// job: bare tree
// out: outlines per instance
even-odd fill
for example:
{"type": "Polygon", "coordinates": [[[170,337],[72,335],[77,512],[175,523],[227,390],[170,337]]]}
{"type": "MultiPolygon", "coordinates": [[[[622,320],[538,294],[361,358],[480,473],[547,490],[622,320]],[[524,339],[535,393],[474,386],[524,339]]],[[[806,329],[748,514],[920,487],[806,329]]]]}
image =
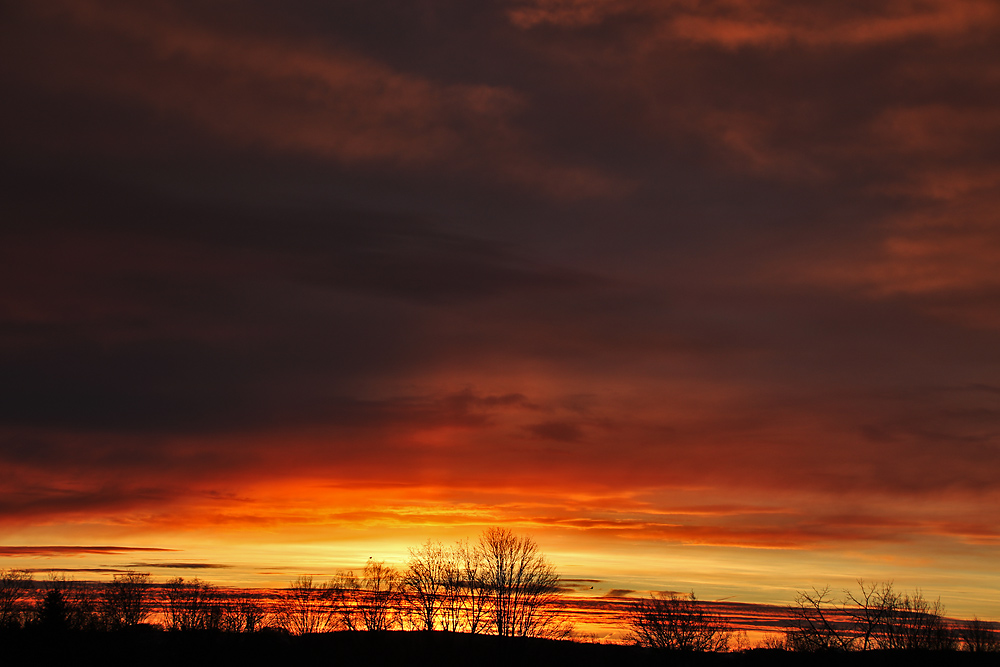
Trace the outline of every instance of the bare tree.
{"type": "Polygon", "coordinates": [[[693,593],[688,596],[681,596],[673,592],[653,594],[647,599],[637,600],[627,616],[627,622],[630,628],[630,640],[642,646],[683,651],[726,651],[733,631],[720,617],[707,609],[697,601],[693,593]]]}
{"type": "Polygon", "coordinates": [[[845,604],[843,608],[845,615],[851,618],[853,622],[852,635],[852,648],[868,650],[879,646],[880,634],[882,629],[899,606],[900,596],[894,591],[892,582],[866,584],[862,579],[858,579],[859,591],[856,593],[849,590],[845,591],[845,604]]]}
{"type": "Polygon", "coordinates": [[[363,629],[359,608],[360,604],[358,593],[360,586],[359,579],[352,570],[339,572],[328,584],[327,595],[336,616],[338,625],[343,629],[353,631],[363,629]]]}
{"type": "Polygon", "coordinates": [[[221,629],[228,632],[251,633],[261,630],[267,625],[271,615],[267,608],[258,597],[245,592],[228,596],[224,602],[224,609],[222,617],[221,629]]]}
{"type": "Polygon", "coordinates": [[[356,602],[354,618],[361,623],[359,627],[369,631],[380,631],[398,628],[401,624],[400,608],[403,594],[403,578],[399,571],[381,561],[369,560],[363,569],[362,576],[358,579],[354,595],[356,602]]]}
{"type": "Polygon", "coordinates": [[[962,625],[959,631],[963,650],[974,652],[991,652],[1000,651],[1000,632],[991,624],[976,617],[962,625]]]}
{"type": "Polygon", "coordinates": [[[103,624],[108,629],[115,630],[135,626],[144,622],[152,610],[152,601],[149,594],[150,582],[150,574],[131,571],[122,574],[114,575],[113,581],[105,586],[100,602],[100,613],[103,624]]]}
{"type": "Polygon", "coordinates": [[[313,576],[299,576],[291,585],[281,604],[279,615],[279,624],[291,633],[298,635],[329,631],[335,628],[336,620],[334,609],[329,605],[328,586],[314,584],[313,576]]]}
{"type": "Polygon", "coordinates": [[[168,581],[164,587],[169,625],[170,629],[182,631],[197,630],[218,630],[222,628],[224,608],[219,591],[211,584],[196,578],[186,582],[181,576],[168,581]]]}
{"type": "Polygon", "coordinates": [[[911,594],[906,594],[896,597],[892,608],[888,610],[884,620],[878,627],[878,643],[880,648],[891,649],[946,650],[955,648],[957,644],[955,636],[944,621],[944,608],[939,599],[932,601],[926,600],[919,590],[911,594]]]}
{"type": "Polygon", "coordinates": [[[798,627],[787,634],[788,644],[795,650],[830,650],[911,649],[940,650],[956,647],[956,638],[943,619],[944,609],[939,600],[927,601],[919,591],[912,594],[897,593],[890,582],[867,585],[859,579],[859,592],[845,591],[845,598],[838,604],[831,597],[829,588],[798,593],[793,613],[798,619],[798,627]]]}
{"type": "Polygon", "coordinates": [[[569,628],[558,621],[553,609],[558,587],[559,578],[553,567],[547,561],[532,538],[517,536],[506,528],[491,527],[481,535],[478,547],[482,560],[482,580],[489,599],[489,618],[495,632],[502,636],[552,636],[569,634],[569,628]]]}
{"type": "Polygon", "coordinates": [[[749,636],[746,631],[742,630],[730,630],[727,643],[719,651],[727,651],[736,653],[740,653],[751,650],[753,646],[750,641],[749,636]]]}
{"type": "Polygon", "coordinates": [[[787,633],[788,646],[794,650],[807,651],[849,650],[854,647],[854,637],[851,629],[836,619],[839,610],[832,598],[829,587],[819,590],[813,588],[812,592],[798,592],[792,612],[797,621],[797,627],[787,633]]]}
{"type": "Polygon", "coordinates": [[[788,650],[788,644],[786,636],[784,634],[768,632],[762,635],[754,647],[761,649],[784,650],[788,650]]]}
{"type": "Polygon", "coordinates": [[[416,627],[421,630],[434,630],[448,602],[449,585],[454,566],[453,554],[446,550],[441,543],[429,540],[419,547],[409,549],[410,556],[403,582],[416,627]]]}
{"type": "Polygon", "coordinates": [[[22,627],[27,619],[27,603],[34,591],[34,584],[32,574],[23,570],[9,569],[0,571],[0,629],[22,627]]]}
{"type": "Polygon", "coordinates": [[[486,619],[486,611],[489,598],[483,579],[484,560],[481,551],[465,539],[456,543],[450,551],[449,566],[446,573],[445,592],[445,600],[443,606],[443,622],[445,629],[456,631],[462,630],[474,634],[483,631],[486,619]]]}
{"type": "Polygon", "coordinates": [[[359,630],[378,631],[394,629],[402,626],[404,594],[403,575],[397,570],[381,561],[369,560],[363,569],[360,578],[352,571],[340,572],[334,580],[330,582],[330,598],[337,610],[341,626],[348,630],[359,630]]]}

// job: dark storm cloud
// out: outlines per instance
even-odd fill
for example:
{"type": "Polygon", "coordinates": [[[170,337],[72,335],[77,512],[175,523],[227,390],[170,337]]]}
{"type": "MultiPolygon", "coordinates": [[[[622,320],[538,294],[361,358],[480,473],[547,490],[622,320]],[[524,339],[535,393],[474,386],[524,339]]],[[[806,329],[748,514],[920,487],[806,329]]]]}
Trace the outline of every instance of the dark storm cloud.
{"type": "MultiPolygon", "coordinates": [[[[31,81],[29,73],[13,67],[10,78],[28,90],[23,97],[48,96],[52,87],[64,93],[86,88],[145,110],[155,126],[160,115],[190,126],[190,131],[224,144],[316,156],[348,164],[384,164],[421,168],[430,165],[457,174],[474,173],[560,197],[587,197],[623,186],[593,169],[573,164],[558,164],[537,152],[509,120],[523,104],[516,92],[502,86],[441,82],[414,72],[400,71],[345,47],[334,34],[321,39],[298,39],[266,28],[267,11],[245,24],[224,24],[191,8],[70,0],[39,7],[23,5],[8,36],[17,57],[34,48],[31,71],[43,81],[31,81]],[[60,57],[63,50],[73,50],[75,57],[67,62],[60,57]]],[[[127,136],[100,126],[96,137],[77,131],[84,143],[103,139],[128,153],[138,147],[127,136]]],[[[36,130],[42,144],[59,146],[34,119],[29,106],[14,107],[24,125],[36,130]]]]}
{"type": "Polygon", "coordinates": [[[114,258],[121,262],[125,277],[146,280],[135,292],[157,298],[156,273],[163,273],[164,290],[187,275],[201,279],[286,280],[433,302],[495,296],[523,290],[551,288],[575,288],[595,284],[597,279],[583,272],[532,263],[508,244],[434,230],[431,225],[414,216],[328,205],[323,211],[299,207],[262,209],[236,204],[227,207],[201,202],[182,202],[139,188],[122,188],[122,184],[88,180],[86,174],[37,171],[27,174],[11,166],[5,173],[4,189],[12,243],[23,242],[25,251],[39,253],[25,257],[10,252],[11,278],[20,270],[24,278],[34,278],[32,262],[42,262],[51,277],[58,280],[62,262],[96,275],[119,268],[102,262],[114,258]],[[60,241],[78,242],[77,234],[85,230],[93,238],[91,247],[60,248],[60,241]],[[148,253],[138,258],[128,257],[129,250],[148,253]],[[54,250],[62,250],[66,255],[44,256],[54,250]],[[145,262],[137,267],[130,264],[135,259],[145,262]],[[36,236],[44,231],[44,243],[36,236]]]}
{"type": "Polygon", "coordinates": [[[401,370],[415,363],[429,344],[422,324],[438,307],[537,293],[563,294],[599,286],[602,281],[585,273],[523,259],[509,245],[435,231],[418,220],[335,208],[320,212],[187,206],[145,192],[74,183],[66,176],[34,181],[18,174],[5,185],[14,230],[4,250],[4,279],[16,288],[5,293],[0,336],[9,351],[3,358],[3,419],[9,423],[186,430],[214,426],[314,418],[319,412],[371,411],[363,404],[338,394],[337,387],[358,376],[390,368],[401,370]],[[328,375],[329,385],[317,394],[308,377],[328,375]],[[31,211],[30,201],[47,201],[44,212],[31,211]],[[276,384],[289,394],[286,400],[270,395],[276,384]]]}
{"type": "MultiPolygon", "coordinates": [[[[114,515],[178,501],[243,503],[210,490],[281,475],[326,475],[338,479],[547,488],[701,489],[771,497],[794,492],[832,527],[801,521],[664,526],[639,518],[603,518],[598,507],[551,517],[551,524],[581,531],[642,530],[673,541],[787,546],[885,538],[903,542],[923,525],[826,509],[880,493],[913,499],[951,493],[974,516],[997,487],[1000,261],[998,11],[993,3],[965,0],[873,6],[837,3],[546,0],[499,2],[243,3],[240,13],[220,4],[55,0],[5,3],[0,48],[3,243],[0,247],[0,473],[8,484],[0,508],[7,517],[114,515]]],[[[344,513],[343,521],[390,520],[391,508],[344,513]]],[[[242,509],[238,518],[209,516],[215,522],[278,522],[242,509]]],[[[989,540],[989,520],[973,516],[967,534],[989,540]]]]}

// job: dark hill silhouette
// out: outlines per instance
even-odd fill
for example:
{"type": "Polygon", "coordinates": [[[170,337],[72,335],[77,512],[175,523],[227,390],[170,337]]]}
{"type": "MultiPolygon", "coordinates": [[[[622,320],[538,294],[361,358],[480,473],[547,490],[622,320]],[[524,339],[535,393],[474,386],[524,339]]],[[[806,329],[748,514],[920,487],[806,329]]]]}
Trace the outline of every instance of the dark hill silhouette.
{"type": "Polygon", "coordinates": [[[960,667],[997,666],[997,654],[868,651],[847,653],[793,653],[771,649],[760,649],[739,653],[671,653],[632,646],[596,644],[533,638],[513,638],[445,632],[339,632],[293,636],[278,631],[238,634],[207,631],[167,632],[147,625],[113,632],[49,632],[39,629],[0,633],[0,665],[98,665],[105,667],[140,665],[153,667],[238,665],[311,666],[315,665],[376,666],[427,665],[437,667],[530,667],[535,665],[585,667],[673,666],[778,667],[858,665],[864,667],[954,665],[960,667]]]}

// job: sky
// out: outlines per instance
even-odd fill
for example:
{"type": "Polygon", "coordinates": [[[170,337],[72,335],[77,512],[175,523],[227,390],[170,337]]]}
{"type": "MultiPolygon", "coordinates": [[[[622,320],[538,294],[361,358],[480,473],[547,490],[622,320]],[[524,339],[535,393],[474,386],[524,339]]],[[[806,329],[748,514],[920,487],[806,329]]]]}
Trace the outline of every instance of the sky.
{"type": "Polygon", "coordinates": [[[98,579],[127,568],[241,585],[280,586],[304,572],[322,576],[376,557],[402,564],[411,545],[471,538],[493,524],[533,536],[560,572],[594,595],[694,590],[701,599],[790,603],[798,590],[882,579],[941,600],[954,615],[1000,618],[1000,5],[990,0],[787,1],[779,0],[456,0],[226,1],[3,0],[0,17],[0,565],[98,579]]]}

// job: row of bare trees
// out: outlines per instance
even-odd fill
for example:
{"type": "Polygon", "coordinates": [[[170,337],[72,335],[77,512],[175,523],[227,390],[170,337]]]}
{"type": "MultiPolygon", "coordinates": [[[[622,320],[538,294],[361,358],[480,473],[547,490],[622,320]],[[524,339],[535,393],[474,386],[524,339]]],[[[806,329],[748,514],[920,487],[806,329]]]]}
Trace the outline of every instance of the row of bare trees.
{"type": "Polygon", "coordinates": [[[168,629],[181,631],[200,630],[210,630],[232,632],[255,632],[268,626],[271,616],[269,605],[258,596],[221,590],[209,583],[196,579],[186,581],[182,578],[175,578],[168,581],[163,587],[165,625],[168,629]]]}
{"type": "MultiPolygon", "coordinates": [[[[221,590],[205,581],[176,578],[154,587],[148,574],[129,572],[115,575],[111,582],[102,586],[51,579],[37,588],[29,572],[0,569],[0,629],[34,626],[62,630],[118,630],[143,624],[156,612],[164,628],[183,631],[200,630],[251,632],[274,626],[296,635],[339,630],[440,630],[508,636],[567,637],[572,629],[557,611],[559,577],[531,539],[501,528],[486,529],[475,544],[464,540],[448,547],[432,540],[410,550],[405,567],[397,568],[371,558],[359,572],[342,571],[325,583],[318,583],[310,576],[299,577],[284,593],[268,595],[221,590]]],[[[828,588],[799,593],[791,610],[793,625],[782,638],[770,636],[759,646],[800,651],[853,651],[878,649],[1000,651],[1000,634],[993,624],[976,619],[958,624],[946,620],[940,600],[928,601],[921,592],[898,593],[890,583],[869,584],[859,580],[857,591],[847,590],[836,600],[828,588]]],[[[660,593],[633,602],[624,619],[628,642],[650,647],[686,651],[720,651],[750,648],[744,635],[735,632],[725,620],[691,595],[660,593]]]]}
{"type": "Polygon", "coordinates": [[[115,630],[137,625],[145,621],[151,611],[149,592],[149,575],[135,572],[116,574],[111,582],[100,587],[54,578],[41,584],[41,597],[36,602],[36,585],[30,573],[19,570],[0,570],[0,629],[11,629],[32,625],[55,630],[115,630]]]}
{"type": "Polygon", "coordinates": [[[250,596],[235,595],[200,580],[171,579],[161,586],[153,586],[149,574],[130,571],[114,575],[110,583],[99,585],[71,581],[64,578],[53,578],[36,583],[29,572],[3,569],[0,573],[0,629],[11,629],[32,626],[50,630],[119,630],[144,624],[157,611],[161,612],[163,623],[168,629],[252,631],[262,628],[267,614],[260,599],[250,596]]]}
{"type": "Polygon", "coordinates": [[[558,617],[555,607],[559,578],[554,568],[539,551],[534,540],[502,528],[490,528],[483,533],[475,545],[463,540],[449,547],[433,540],[411,549],[405,569],[397,569],[381,561],[369,560],[360,573],[351,571],[341,572],[328,582],[316,584],[311,576],[301,577],[293,583],[280,613],[279,624],[294,634],[336,630],[388,630],[393,629],[440,630],[495,634],[503,636],[566,637],[572,628],[558,617]]]}
{"type": "MultiPolygon", "coordinates": [[[[791,613],[793,626],[783,636],[767,635],[758,646],[808,652],[825,651],[909,650],[940,651],[960,649],[973,652],[1000,651],[1000,633],[993,624],[976,619],[958,624],[946,620],[940,600],[928,601],[920,591],[909,593],[895,591],[891,582],[872,584],[859,580],[857,591],[845,590],[843,598],[836,601],[828,588],[798,593],[791,613]]],[[[749,648],[746,638],[735,632],[725,620],[691,595],[685,596],[670,592],[654,594],[649,598],[635,601],[627,615],[628,640],[641,646],[684,651],[722,651],[749,648]]]]}
{"type": "Polygon", "coordinates": [[[156,611],[162,626],[174,630],[211,630],[250,632],[267,627],[279,627],[295,635],[338,630],[383,631],[397,629],[442,630],[515,636],[566,637],[572,628],[557,615],[555,607],[559,578],[554,568],[541,553],[533,539],[502,528],[488,528],[475,544],[465,540],[450,546],[431,541],[410,550],[404,569],[371,558],[359,572],[342,571],[327,582],[315,582],[312,576],[300,576],[285,592],[272,599],[223,591],[205,581],[176,578],[153,587],[148,574],[131,572],[115,575],[111,583],[98,586],[53,579],[43,583],[40,599],[30,573],[13,570],[0,572],[0,628],[38,626],[52,629],[115,630],[143,624],[156,611]]]}
{"type": "Polygon", "coordinates": [[[955,626],[948,623],[944,616],[945,610],[939,599],[927,600],[919,590],[912,593],[895,591],[892,582],[870,583],[858,580],[858,591],[845,590],[843,598],[836,600],[828,587],[798,594],[792,611],[798,626],[787,634],[788,647],[795,650],[816,651],[841,651],[883,649],[922,650],[950,650],[960,648],[970,651],[995,651],[1000,649],[1000,635],[988,624],[977,619],[955,626]]]}

